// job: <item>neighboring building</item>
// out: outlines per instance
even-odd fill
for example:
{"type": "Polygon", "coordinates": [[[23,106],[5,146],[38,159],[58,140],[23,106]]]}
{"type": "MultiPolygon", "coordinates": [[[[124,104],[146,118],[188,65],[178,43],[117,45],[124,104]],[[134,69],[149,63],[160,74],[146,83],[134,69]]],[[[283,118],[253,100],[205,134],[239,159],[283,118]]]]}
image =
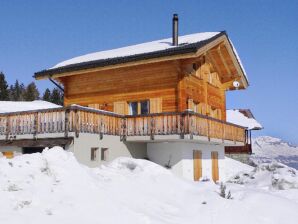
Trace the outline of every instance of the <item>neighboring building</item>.
{"type": "Polygon", "coordinates": [[[224,178],[224,146],[244,146],[247,142],[246,128],[226,122],[226,91],[247,88],[248,81],[239,57],[226,32],[218,32],[200,33],[178,37],[177,28],[177,16],[173,17],[173,34],[172,38],[106,51],[98,52],[74,58],[60,63],[52,68],[35,73],[36,80],[48,79],[64,87],[64,108],[0,114],[0,146],[2,151],[11,146],[27,149],[28,153],[46,146],[60,145],[73,152],[79,161],[89,166],[96,166],[119,156],[131,156],[137,158],[147,158],[154,162],[172,169],[174,173],[195,181],[203,177],[207,177],[216,181],[224,178]]]}
{"type": "Polygon", "coordinates": [[[231,110],[227,110],[227,121],[247,128],[246,136],[247,140],[247,143],[243,146],[226,146],[225,149],[225,154],[230,157],[232,158],[248,164],[250,163],[249,159],[249,155],[253,154],[252,153],[251,132],[253,130],[259,130],[263,129],[263,127],[255,118],[250,109],[233,109],[231,110]]]}

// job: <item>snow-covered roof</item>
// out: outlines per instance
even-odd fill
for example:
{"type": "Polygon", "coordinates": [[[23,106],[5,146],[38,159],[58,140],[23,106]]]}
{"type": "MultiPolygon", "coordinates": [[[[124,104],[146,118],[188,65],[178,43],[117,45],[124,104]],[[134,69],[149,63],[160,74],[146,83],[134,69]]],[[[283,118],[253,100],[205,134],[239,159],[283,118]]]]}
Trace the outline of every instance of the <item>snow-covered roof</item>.
{"type": "Polygon", "coordinates": [[[34,101],[0,101],[0,113],[6,113],[24,111],[34,110],[43,109],[58,108],[62,106],[60,106],[46,101],[36,100],[34,101]]]}
{"type": "Polygon", "coordinates": [[[227,110],[226,113],[227,121],[238,125],[246,127],[250,130],[259,130],[263,128],[261,124],[254,118],[250,110],[243,110],[233,109],[231,110],[227,110]]]}
{"type": "Polygon", "coordinates": [[[76,70],[81,69],[85,69],[123,63],[145,59],[148,59],[186,53],[193,53],[202,47],[221,36],[225,35],[228,39],[231,45],[233,51],[246,80],[248,79],[239,56],[231,41],[223,30],[222,32],[205,32],[192,34],[183,36],[179,36],[179,45],[177,46],[172,45],[172,38],[163,39],[130,46],[115,49],[96,52],[76,57],[63,61],[48,69],[35,73],[35,78],[76,70]]]}
{"type": "MultiPolygon", "coordinates": [[[[80,56],[61,62],[57,64],[51,68],[56,68],[78,63],[94,61],[98,60],[114,58],[119,57],[123,57],[158,51],[165,50],[178,47],[172,45],[172,38],[166,38],[168,39],[163,39],[130,46],[109,50],[96,52],[80,56]]],[[[198,33],[182,36],[179,37],[179,45],[184,46],[188,44],[197,43],[211,38],[220,33],[221,32],[206,32],[204,33],[198,33]]]]}

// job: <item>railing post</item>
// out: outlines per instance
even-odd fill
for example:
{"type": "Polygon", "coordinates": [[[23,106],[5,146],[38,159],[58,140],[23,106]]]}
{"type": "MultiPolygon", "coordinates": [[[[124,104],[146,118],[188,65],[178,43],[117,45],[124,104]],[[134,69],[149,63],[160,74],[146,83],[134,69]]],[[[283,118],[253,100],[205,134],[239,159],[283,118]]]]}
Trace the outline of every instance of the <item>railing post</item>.
{"type": "Polygon", "coordinates": [[[120,141],[126,141],[127,135],[127,127],[126,123],[127,119],[126,118],[122,118],[121,120],[121,124],[120,137],[120,141]]]}
{"type": "Polygon", "coordinates": [[[222,122],[221,121],[222,127],[221,133],[222,135],[222,143],[224,143],[224,130],[225,124],[222,122]]]}
{"type": "Polygon", "coordinates": [[[10,128],[10,116],[7,116],[6,121],[6,140],[7,142],[9,138],[10,128]]]}
{"type": "Polygon", "coordinates": [[[75,131],[75,135],[78,139],[79,135],[80,123],[79,125],[80,120],[79,113],[77,109],[73,112],[76,112],[74,113],[75,119],[75,128],[74,126],[75,131]]]}
{"type": "Polygon", "coordinates": [[[36,138],[38,131],[38,113],[34,113],[34,117],[33,128],[33,137],[36,138]]]}
{"type": "Polygon", "coordinates": [[[185,113],[182,113],[180,117],[180,138],[183,139],[184,139],[185,131],[185,122],[184,121],[185,117],[185,113]]]}
{"type": "Polygon", "coordinates": [[[232,136],[234,144],[236,143],[235,138],[235,128],[236,127],[232,126],[232,136]]]}
{"type": "Polygon", "coordinates": [[[193,135],[194,131],[193,132],[194,128],[193,115],[192,113],[190,114],[188,114],[188,123],[189,129],[190,139],[193,139],[193,135]]]}
{"type": "Polygon", "coordinates": [[[103,131],[104,133],[103,128],[103,120],[101,117],[100,122],[100,130],[99,135],[101,141],[103,138],[103,131]]]}
{"type": "Polygon", "coordinates": [[[209,142],[210,140],[210,119],[207,119],[207,136],[209,142]]]}
{"type": "Polygon", "coordinates": [[[65,111],[65,118],[64,131],[64,135],[67,139],[68,136],[69,128],[69,119],[70,111],[71,110],[67,109],[65,111]]]}
{"type": "Polygon", "coordinates": [[[154,134],[155,126],[154,128],[155,122],[154,118],[155,117],[151,116],[150,123],[150,140],[154,140],[154,134]]]}

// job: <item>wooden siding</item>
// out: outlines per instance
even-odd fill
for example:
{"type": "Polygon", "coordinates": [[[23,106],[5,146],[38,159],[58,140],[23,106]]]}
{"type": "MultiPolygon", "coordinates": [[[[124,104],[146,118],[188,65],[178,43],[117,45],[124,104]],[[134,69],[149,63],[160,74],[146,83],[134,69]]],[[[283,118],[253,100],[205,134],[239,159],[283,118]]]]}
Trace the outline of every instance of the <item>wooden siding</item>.
{"type": "Polygon", "coordinates": [[[65,106],[76,104],[127,115],[129,112],[128,103],[132,101],[137,101],[148,100],[150,102],[150,113],[173,112],[181,112],[198,106],[195,111],[224,121],[226,120],[226,98],[225,91],[231,86],[231,80],[236,80],[236,69],[225,45],[221,43],[202,55],[195,58],[182,59],[170,61],[158,62],[153,63],[91,72],[62,77],[58,79],[65,87],[65,95],[64,102],[65,106]]]}
{"type": "Polygon", "coordinates": [[[100,110],[103,106],[105,110],[114,111],[113,102],[149,100],[152,98],[162,98],[162,111],[165,112],[176,111],[177,100],[176,95],[176,90],[178,79],[178,70],[177,63],[173,62],[166,62],[162,63],[157,63],[153,66],[151,65],[137,66],[115,70],[110,70],[97,72],[81,75],[67,77],[61,80],[65,87],[65,106],[73,104],[78,104],[83,106],[87,106],[91,104],[100,104],[100,110]]]}

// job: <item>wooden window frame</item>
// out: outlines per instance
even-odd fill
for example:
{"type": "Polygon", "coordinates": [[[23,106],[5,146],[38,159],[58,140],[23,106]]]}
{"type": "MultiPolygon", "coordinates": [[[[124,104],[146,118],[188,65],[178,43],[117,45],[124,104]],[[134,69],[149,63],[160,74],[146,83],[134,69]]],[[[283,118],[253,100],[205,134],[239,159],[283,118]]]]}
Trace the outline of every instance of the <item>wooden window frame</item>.
{"type": "Polygon", "coordinates": [[[108,161],[108,156],[109,148],[102,147],[101,150],[101,161],[108,161]]]}
{"type": "Polygon", "coordinates": [[[92,147],[91,149],[91,153],[90,157],[91,161],[98,161],[98,154],[99,148],[97,147],[92,147]]]}
{"type": "Polygon", "coordinates": [[[143,102],[147,102],[148,113],[146,114],[150,114],[150,101],[149,99],[145,99],[143,100],[133,101],[129,101],[128,103],[129,109],[129,113],[130,115],[134,115],[132,112],[131,105],[133,103],[137,103],[137,113],[136,115],[141,115],[141,103],[143,102]]]}

